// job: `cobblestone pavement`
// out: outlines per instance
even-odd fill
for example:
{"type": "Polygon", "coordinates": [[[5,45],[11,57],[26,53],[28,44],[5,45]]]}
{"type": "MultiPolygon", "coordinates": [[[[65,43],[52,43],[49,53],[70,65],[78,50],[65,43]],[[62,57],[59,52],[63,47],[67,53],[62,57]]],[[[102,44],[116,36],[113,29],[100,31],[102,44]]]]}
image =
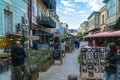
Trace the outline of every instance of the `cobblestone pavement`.
{"type": "Polygon", "coordinates": [[[78,56],[79,50],[77,49],[71,53],[67,53],[65,57],[63,59],[63,64],[61,65],[56,65],[56,64],[51,66],[46,72],[40,72],[39,75],[39,79],[37,80],[68,80],[68,75],[70,74],[74,74],[78,76],[78,80],[80,80],[79,76],[80,78],[79,65],[77,58],[77,54],[78,56]]]}

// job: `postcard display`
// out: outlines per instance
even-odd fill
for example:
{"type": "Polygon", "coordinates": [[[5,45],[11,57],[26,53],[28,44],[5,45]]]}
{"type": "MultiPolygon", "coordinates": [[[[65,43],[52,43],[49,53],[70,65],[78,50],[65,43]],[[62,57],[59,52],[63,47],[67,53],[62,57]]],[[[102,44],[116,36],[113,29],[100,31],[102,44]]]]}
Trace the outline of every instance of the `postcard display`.
{"type": "Polygon", "coordinates": [[[106,48],[102,47],[98,48],[81,48],[80,52],[81,56],[81,58],[80,69],[82,78],[95,78],[102,79],[103,77],[104,68],[104,64],[102,64],[102,60],[104,60],[106,52],[106,48]]]}

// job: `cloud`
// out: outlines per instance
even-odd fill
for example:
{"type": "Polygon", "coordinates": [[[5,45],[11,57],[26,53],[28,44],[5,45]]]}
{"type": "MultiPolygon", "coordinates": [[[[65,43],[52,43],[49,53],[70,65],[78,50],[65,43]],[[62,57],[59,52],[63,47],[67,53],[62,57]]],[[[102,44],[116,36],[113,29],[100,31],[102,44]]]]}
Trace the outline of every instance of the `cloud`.
{"type": "Polygon", "coordinates": [[[101,7],[102,5],[103,7],[103,0],[61,0],[61,2],[64,6],[71,7],[69,6],[73,6],[75,5],[71,2],[75,2],[80,3],[78,2],[83,3],[87,3],[93,12],[94,11],[98,11],[101,7]]]}
{"type": "Polygon", "coordinates": [[[63,5],[69,7],[74,5],[70,3],[72,1],[69,1],[61,0],[61,2],[63,5]]]}
{"type": "Polygon", "coordinates": [[[97,11],[101,8],[102,4],[102,1],[94,0],[90,0],[89,3],[88,3],[91,8],[92,11],[97,11]]]}
{"type": "Polygon", "coordinates": [[[76,13],[80,14],[86,12],[84,11],[79,11],[76,13]]]}
{"type": "Polygon", "coordinates": [[[75,9],[69,8],[64,8],[62,12],[62,13],[67,14],[69,14],[75,12],[75,9]]]}

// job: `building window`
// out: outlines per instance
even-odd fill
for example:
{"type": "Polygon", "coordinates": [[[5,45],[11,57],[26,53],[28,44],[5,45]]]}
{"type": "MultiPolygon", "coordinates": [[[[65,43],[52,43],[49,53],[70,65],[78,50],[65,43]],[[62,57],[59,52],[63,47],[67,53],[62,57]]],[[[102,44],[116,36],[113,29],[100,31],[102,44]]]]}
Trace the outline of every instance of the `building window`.
{"type": "Polygon", "coordinates": [[[32,4],[32,14],[35,15],[35,1],[33,1],[32,4]]]}
{"type": "Polygon", "coordinates": [[[13,28],[12,25],[13,27],[13,15],[10,11],[4,10],[4,22],[5,34],[12,33],[13,29],[12,31],[13,28]]]}
{"type": "Polygon", "coordinates": [[[22,24],[25,24],[25,17],[22,16],[21,18],[22,22],[21,20],[22,24]]]}
{"type": "Polygon", "coordinates": [[[109,18],[109,8],[107,11],[107,18],[109,18]]]}
{"type": "Polygon", "coordinates": [[[102,24],[104,24],[104,15],[102,15],[102,24]]]}

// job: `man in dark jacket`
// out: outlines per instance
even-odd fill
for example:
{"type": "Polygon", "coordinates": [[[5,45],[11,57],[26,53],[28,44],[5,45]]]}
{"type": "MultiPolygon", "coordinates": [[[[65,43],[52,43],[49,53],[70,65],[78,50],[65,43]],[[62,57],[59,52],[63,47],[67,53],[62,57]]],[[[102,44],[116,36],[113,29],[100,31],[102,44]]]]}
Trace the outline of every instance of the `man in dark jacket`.
{"type": "Polygon", "coordinates": [[[23,60],[27,57],[26,56],[24,49],[21,47],[21,43],[18,41],[16,41],[15,44],[14,48],[13,46],[11,50],[12,64],[13,66],[12,71],[12,75],[11,76],[12,80],[14,79],[15,80],[23,80],[24,76],[29,76],[30,74],[29,70],[28,69],[24,63],[25,61],[23,60]],[[14,76],[13,77],[13,75],[14,75],[14,76]]]}

